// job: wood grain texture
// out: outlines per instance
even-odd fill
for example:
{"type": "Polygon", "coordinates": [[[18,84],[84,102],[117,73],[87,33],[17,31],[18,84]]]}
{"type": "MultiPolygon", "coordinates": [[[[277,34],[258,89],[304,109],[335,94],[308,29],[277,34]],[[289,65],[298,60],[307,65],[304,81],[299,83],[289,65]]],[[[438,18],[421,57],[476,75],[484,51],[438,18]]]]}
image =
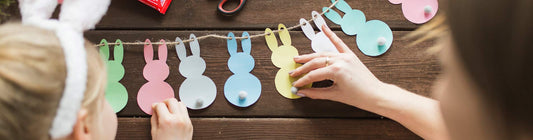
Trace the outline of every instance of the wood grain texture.
{"type": "MultiPolygon", "coordinates": [[[[201,55],[207,63],[207,68],[204,74],[212,79],[217,87],[217,96],[214,103],[209,107],[203,110],[190,111],[191,116],[202,117],[379,117],[371,113],[350,106],[335,102],[320,100],[313,100],[305,98],[294,100],[283,98],[276,90],[274,84],[274,77],[278,70],[270,60],[271,52],[266,45],[264,38],[252,38],[252,54],[256,63],[255,69],[251,73],[258,77],[262,84],[262,94],[257,103],[247,108],[239,108],[232,105],[225,99],[223,92],[225,81],[232,75],[227,66],[227,61],[229,57],[227,50],[226,40],[210,38],[200,41],[201,55]]],[[[380,57],[370,57],[362,55],[355,45],[355,37],[345,35],[341,32],[336,32],[352,49],[377,77],[385,82],[395,84],[408,90],[427,96],[430,91],[432,83],[440,70],[436,59],[425,53],[426,46],[430,46],[432,42],[425,42],[415,46],[407,47],[408,42],[400,39],[408,31],[394,31],[395,42],[389,51],[380,57]]],[[[129,100],[127,106],[117,115],[122,116],[147,116],[137,107],[136,96],[139,89],[146,81],[141,74],[145,65],[143,53],[143,45],[138,46],[125,46],[125,51],[123,64],[127,72],[121,81],[129,91],[129,100]]],[[[176,36],[187,38],[191,32],[199,36],[212,33],[219,34],[226,34],[230,31],[90,31],[86,33],[86,37],[93,42],[98,42],[104,38],[111,42],[118,38],[124,41],[142,41],[148,37],[154,42],[163,38],[173,42],[176,36]]],[[[174,48],[170,46],[167,64],[170,66],[170,75],[166,80],[174,89],[177,98],[179,87],[185,78],[178,72],[179,62],[174,48]]],[[[293,45],[299,50],[300,54],[312,53],[309,40],[299,31],[293,31],[291,34],[293,45]]],[[[253,31],[249,34],[263,33],[261,31],[253,31]]],[[[240,36],[242,32],[235,32],[236,36],[240,36]]]]}
{"type": "MultiPolygon", "coordinates": [[[[311,11],[316,11],[321,12],[323,7],[327,7],[333,3],[328,0],[249,0],[241,11],[237,15],[231,16],[226,16],[219,13],[216,8],[220,0],[173,0],[170,5],[165,15],[161,14],[157,11],[146,5],[136,0],[113,0],[109,8],[107,13],[96,27],[98,29],[187,29],[207,29],[211,30],[216,29],[230,30],[235,29],[243,29],[250,30],[254,29],[275,28],[279,23],[283,23],[289,26],[298,25],[300,18],[311,19],[311,11]]],[[[364,12],[366,16],[366,20],[381,20],[388,24],[394,30],[412,30],[419,26],[412,23],[405,19],[401,9],[401,5],[393,5],[387,0],[345,0],[350,4],[352,8],[360,10],[364,12]]],[[[17,10],[13,10],[11,19],[15,20],[20,19],[20,15],[17,10]]],[[[326,20],[333,29],[340,30],[340,26],[326,20]]],[[[12,8],[17,6],[17,4],[13,4],[12,8]]],[[[57,18],[57,9],[55,16],[57,18]]]]}
{"type": "MultiPolygon", "coordinates": [[[[208,139],[241,139],[245,140],[254,139],[304,139],[308,140],[313,139],[367,139],[378,140],[382,139],[393,140],[409,140],[422,139],[396,122],[386,119],[315,119],[293,118],[192,118],[194,129],[193,139],[197,140],[208,139]]],[[[149,118],[119,118],[119,124],[117,136],[117,140],[146,140],[151,139],[150,130],[150,122],[149,118]]]]}

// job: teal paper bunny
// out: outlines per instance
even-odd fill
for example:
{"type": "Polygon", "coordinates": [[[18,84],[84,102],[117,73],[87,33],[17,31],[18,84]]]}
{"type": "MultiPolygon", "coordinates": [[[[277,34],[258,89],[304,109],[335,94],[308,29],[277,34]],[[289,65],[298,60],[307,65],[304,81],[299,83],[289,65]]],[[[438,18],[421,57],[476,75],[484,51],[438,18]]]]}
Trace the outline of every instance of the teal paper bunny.
{"type": "MultiPolygon", "coordinates": [[[[359,10],[353,9],[343,0],[339,0],[335,7],[341,11],[345,13],[342,18],[339,13],[326,7],[322,9],[327,13],[323,14],[330,20],[334,23],[340,25],[342,30],[348,35],[357,35],[356,40],[359,50],[366,55],[371,56],[377,56],[381,55],[387,51],[390,47],[392,45],[393,39],[392,31],[388,25],[382,21],[378,20],[371,20],[366,23],[366,18],[363,12],[359,10]]],[[[335,2],[335,0],[330,1],[335,2]]]]}

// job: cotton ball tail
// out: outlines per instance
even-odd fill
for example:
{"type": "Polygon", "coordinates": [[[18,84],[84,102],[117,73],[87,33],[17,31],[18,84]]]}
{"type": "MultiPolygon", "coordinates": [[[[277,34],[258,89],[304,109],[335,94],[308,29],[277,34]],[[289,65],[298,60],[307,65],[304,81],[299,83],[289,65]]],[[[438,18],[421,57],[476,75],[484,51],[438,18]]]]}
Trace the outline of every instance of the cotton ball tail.
{"type": "Polygon", "coordinates": [[[384,46],[386,44],[387,40],[383,37],[379,37],[377,40],[378,46],[384,46]]]}
{"type": "Polygon", "coordinates": [[[245,100],[248,94],[246,91],[240,91],[238,95],[240,101],[241,100],[245,100]]]}
{"type": "Polygon", "coordinates": [[[196,100],[196,106],[198,107],[202,106],[204,102],[203,99],[199,98],[197,99],[196,100]]]}
{"type": "Polygon", "coordinates": [[[291,91],[293,95],[294,93],[296,95],[299,89],[295,87],[291,87],[291,91]]]}
{"type": "Polygon", "coordinates": [[[433,12],[433,8],[430,6],[428,5],[424,7],[424,13],[427,15],[431,14],[433,12]]]}

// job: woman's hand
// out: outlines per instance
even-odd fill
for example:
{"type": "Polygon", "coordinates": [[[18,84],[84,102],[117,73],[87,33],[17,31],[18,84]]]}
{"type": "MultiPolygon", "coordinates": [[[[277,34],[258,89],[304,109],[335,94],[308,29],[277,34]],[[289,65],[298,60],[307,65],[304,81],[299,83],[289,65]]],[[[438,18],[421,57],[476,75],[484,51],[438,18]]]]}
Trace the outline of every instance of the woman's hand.
{"type": "Polygon", "coordinates": [[[322,28],[324,32],[333,43],[340,53],[316,53],[298,56],[294,57],[294,61],[298,63],[305,63],[304,65],[290,72],[290,76],[295,77],[306,74],[298,80],[293,83],[293,87],[300,87],[317,81],[330,80],[334,81],[333,86],[325,88],[314,88],[300,89],[296,95],[304,96],[315,99],[324,99],[336,101],[351,105],[368,110],[370,105],[375,104],[375,101],[382,97],[377,90],[382,88],[385,84],[378,80],[341,39],[333,32],[324,25],[322,28]]]}
{"type": "Polygon", "coordinates": [[[177,101],[178,100],[174,98],[170,98],[161,103],[154,103],[152,106],[154,112],[151,118],[151,132],[153,140],[188,140],[192,139],[193,127],[190,119],[188,114],[186,106],[182,103],[177,101]]]}
{"type": "Polygon", "coordinates": [[[326,99],[340,102],[382,115],[395,120],[425,139],[435,139],[446,138],[447,134],[440,110],[438,102],[432,99],[427,98],[410,92],[393,85],[383,83],[374,76],[369,70],[347,46],[343,41],[339,38],[328,28],[323,25],[322,29],[336,47],[340,54],[336,53],[317,53],[298,56],[294,58],[295,62],[306,64],[290,72],[290,76],[296,77],[301,75],[306,74],[298,80],[293,83],[293,87],[301,87],[316,81],[331,80],[335,82],[331,87],[323,88],[314,88],[300,89],[296,94],[316,99],[326,99]]]}

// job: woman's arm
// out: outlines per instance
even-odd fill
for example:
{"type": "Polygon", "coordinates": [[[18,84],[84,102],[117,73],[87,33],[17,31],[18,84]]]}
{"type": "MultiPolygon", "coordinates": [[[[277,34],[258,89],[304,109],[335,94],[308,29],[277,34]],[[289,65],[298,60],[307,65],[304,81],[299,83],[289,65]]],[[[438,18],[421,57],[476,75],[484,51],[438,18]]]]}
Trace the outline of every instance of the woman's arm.
{"type": "Polygon", "coordinates": [[[323,26],[323,30],[337,48],[340,53],[316,53],[294,57],[296,63],[306,63],[289,74],[294,77],[306,74],[292,84],[294,87],[301,87],[316,81],[329,80],[335,81],[333,86],[325,88],[311,88],[299,90],[297,94],[301,96],[305,96],[315,99],[324,99],[336,101],[344,103],[388,117],[400,123],[418,135],[426,139],[446,139],[447,135],[438,102],[435,100],[412,93],[396,86],[384,83],[375,77],[370,71],[346,45],[343,41],[339,38],[328,28],[323,26]]]}

